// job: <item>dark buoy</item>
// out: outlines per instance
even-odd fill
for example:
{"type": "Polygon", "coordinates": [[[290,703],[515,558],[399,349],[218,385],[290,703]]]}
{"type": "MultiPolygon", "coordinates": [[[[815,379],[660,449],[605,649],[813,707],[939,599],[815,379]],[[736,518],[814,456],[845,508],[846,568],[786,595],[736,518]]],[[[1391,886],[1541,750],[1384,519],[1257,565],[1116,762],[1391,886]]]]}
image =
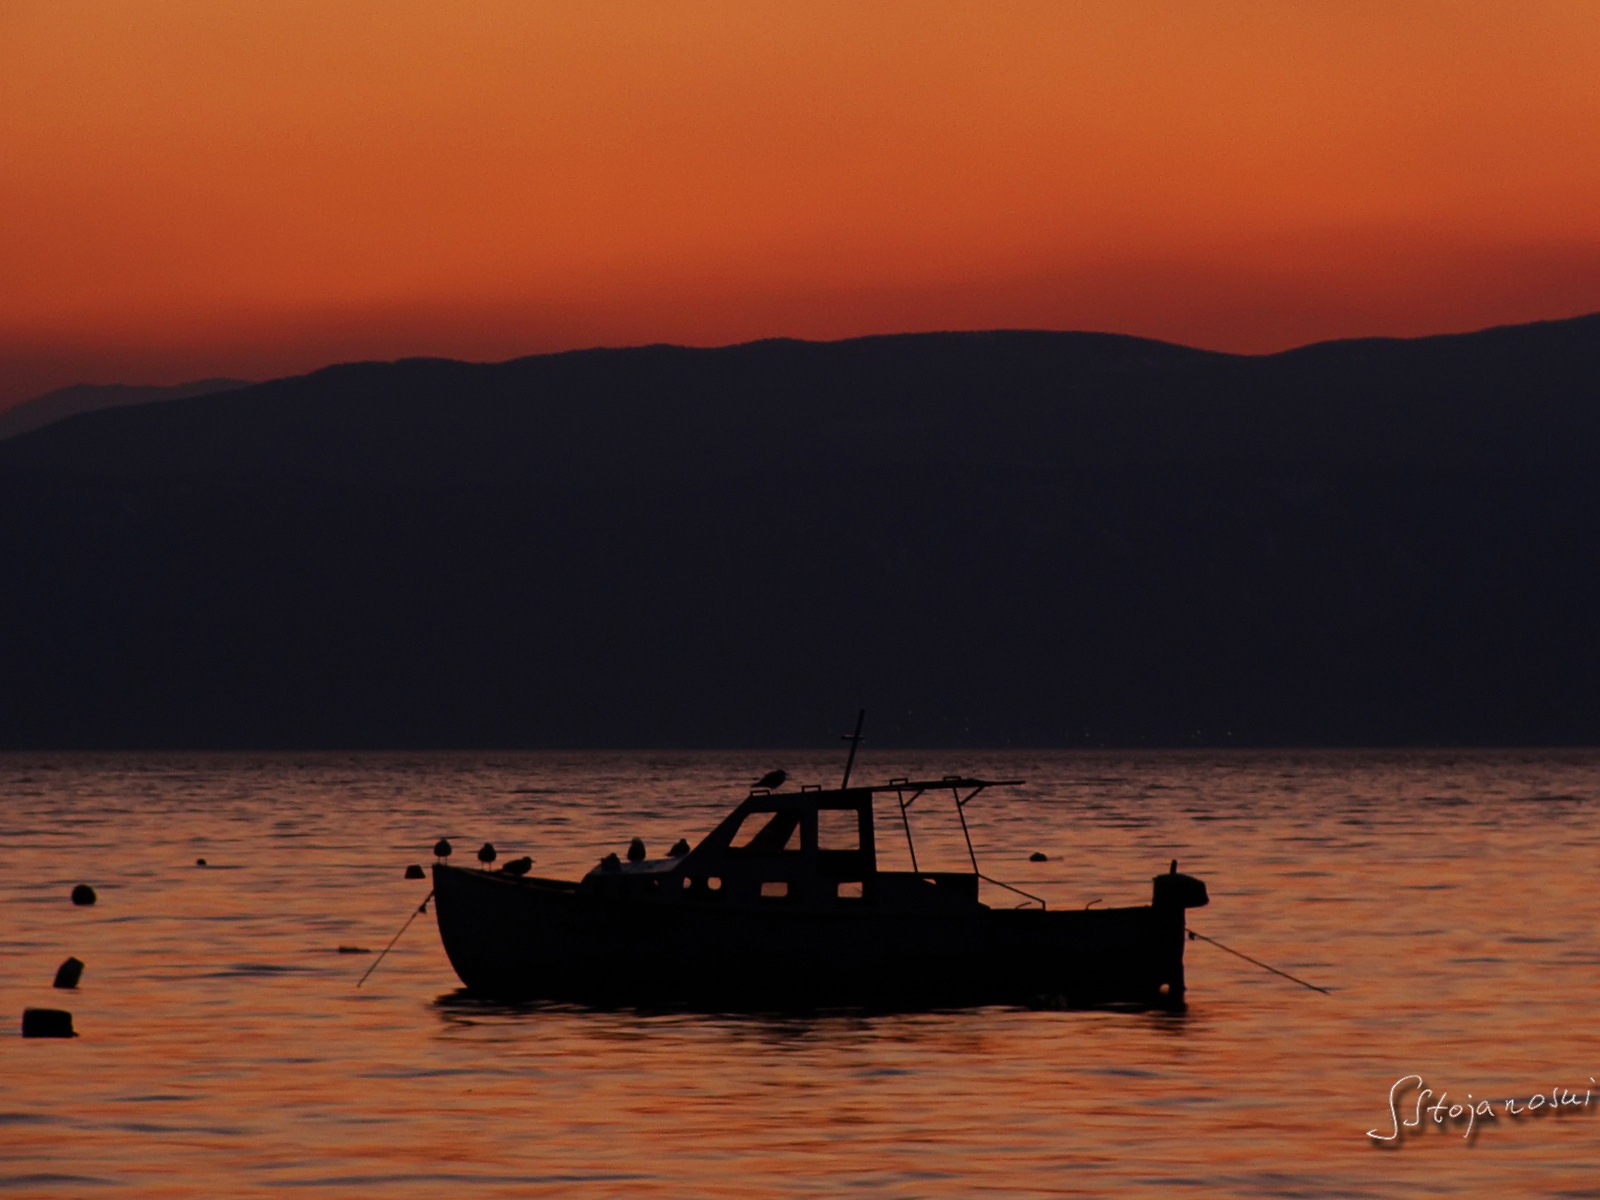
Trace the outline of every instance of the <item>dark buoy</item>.
{"type": "Polygon", "coordinates": [[[775,789],[781,786],[788,778],[786,771],[782,769],[777,769],[766,773],[752,785],[754,789],[775,789]]]}
{"type": "Polygon", "coordinates": [[[614,852],[608,854],[601,859],[599,865],[599,869],[604,872],[615,872],[621,870],[619,857],[614,852]]]}
{"type": "Polygon", "coordinates": [[[202,857],[195,860],[195,865],[199,867],[204,867],[208,865],[205,858],[202,857]]]}
{"type": "Polygon", "coordinates": [[[60,965],[54,979],[53,986],[58,989],[74,989],[78,985],[85,964],[75,957],[69,957],[60,965]]]}
{"type": "Polygon", "coordinates": [[[1049,861],[1048,856],[1041,852],[1034,852],[1029,857],[1029,861],[1035,863],[1040,863],[1049,861]]]}
{"type": "Polygon", "coordinates": [[[640,837],[634,837],[629,844],[627,851],[627,860],[634,863],[643,862],[647,855],[646,846],[640,837]]]}
{"type": "Polygon", "coordinates": [[[442,860],[447,859],[452,855],[452,847],[450,843],[447,839],[442,838],[433,846],[433,851],[436,857],[442,860]]]}
{"type": "Polygon", "coordinates": [[[690,850],[689,844],[685,838],[680,838],[672,847],[668,852],[668,856],[674,858],[680,858],[688,854],[690,850]]]}
{"type": "Polygon", "coordinates": [[[85,884],[79,884],[72,889],[71,900],[74,905],[83,906],[95,905],[98,896],[92,886],[85,884]]]}
{"type": "Polygon", "coordinates": [[[417,864],[411,864],[406,868],[404,877],[409,880],[425,878],[425,873],[422,867],[417,864]]]}
{"type": "Polygon", "coordinates": [[[486,842],[479,849],[476,856],[482,866],[487,867],[495,861],[497,854],[494,846],[490,843],[486,842]]]}
{"type": "Polygon", "coordinates": [[[28,1008],[23,1011],[22,1022],[22,1036],[26,1038],[70,1038],[76,1036],[73,1026],[71,1013],[63,1010],[36,1008],[28,1008]]]}
{"type": "Polygon", "coordinates": [[[501,869],[501,873],[515,877],[520,877],[525,875],[531,870],[532,860],[528,855],[504,863],[501,869]]]}

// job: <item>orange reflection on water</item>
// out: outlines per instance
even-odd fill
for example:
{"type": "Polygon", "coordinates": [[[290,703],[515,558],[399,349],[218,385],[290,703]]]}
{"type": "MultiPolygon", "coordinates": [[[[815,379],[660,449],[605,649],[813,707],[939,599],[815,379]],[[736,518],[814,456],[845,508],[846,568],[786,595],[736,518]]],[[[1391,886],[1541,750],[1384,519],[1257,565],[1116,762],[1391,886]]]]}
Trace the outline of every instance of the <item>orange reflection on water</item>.
{"type": "MultiPolygon", "coordinates": [[[[381,947],[427,888],[400,876],[441,834],[532,854],[544,873],[575,874],[637,833],[653,846],[707,831],[769,755],[7,757],[0,760],[6,925],[0,1013],[51,1003],[72,1009],[82,1036],[68,1043],[0,1037],[0,1191],[19,1196],[393,1195],[900,1196],[1549,1194],[1589,1187],[1600,1128],[1593,1111],[1487,1123],[1467,1145],[1460,1123],[1409,1135],[1387,1150],[1365,1135],[1386,1121],[1389,1086],[1411,1071],[1453,1097],[1520,1097],[1600,1076],[1600,1041],[1590,1023],[1598,900],[1586,873],[1600,839],[1595,754],[971,754],[922,758],[878,753],[857,766],[866,778],[957,769],[1030,780],[1009,797],[990,792],[970,811],[984,868],[1062,905],[1141,900],[1170,856],[1209,881],[1213,906],[1190,915],[1194,928],[1334,991],[1320,997],[1200,943],[1189,943],[1190,1010],[1182,1015],[994,1010],[891,1015],[741,1016],[485,1006],[461,999],[431,927],[420,918],[361,990],[354,983],[381,947]],[[49,989],[55,966],[71,952],[88,964],[76,994],[49,989]],[[72,908],[66,892],[82,878],[100,889],[96,907],[72,908]]],[[[918,813],[919,857],[962,854],[958,828],[918,813]]],[[[836,779],[834,758],[788,754],[786,764],[800,782],[836,779]]]]}

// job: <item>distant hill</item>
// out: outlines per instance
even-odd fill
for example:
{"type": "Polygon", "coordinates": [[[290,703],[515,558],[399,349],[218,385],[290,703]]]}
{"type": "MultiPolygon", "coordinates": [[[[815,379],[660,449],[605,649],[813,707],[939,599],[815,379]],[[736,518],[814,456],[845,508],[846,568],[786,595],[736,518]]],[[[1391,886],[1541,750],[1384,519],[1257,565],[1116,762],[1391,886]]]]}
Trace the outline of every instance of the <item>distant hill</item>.
{"type": "Polygon", "coordinates": [[[1236,357],[1111,335],[1017,332],[909,335],[820,344],[776,340],[708,351],[665,346],[548,355],[492,365],[433,360],[354,364],[199,398],[105,410],[0,442],[0,629],[0,744],[15,747],[330,747],[783,745],[826,739],[863,704],[875,745],[1595,744],[1600,729],[1600,316],[1456,336],[1329,343],[1268,357],[1236,357]]]}
{"type": "Polygon", "coordinates": [[[96,385],[81,384],[59,389],[0,411],[0,439],[8,438],[77,414],[107,408],[142,404],[212,394],[248,386],[247,381],[218,378],[167,386],[96,385]]]}

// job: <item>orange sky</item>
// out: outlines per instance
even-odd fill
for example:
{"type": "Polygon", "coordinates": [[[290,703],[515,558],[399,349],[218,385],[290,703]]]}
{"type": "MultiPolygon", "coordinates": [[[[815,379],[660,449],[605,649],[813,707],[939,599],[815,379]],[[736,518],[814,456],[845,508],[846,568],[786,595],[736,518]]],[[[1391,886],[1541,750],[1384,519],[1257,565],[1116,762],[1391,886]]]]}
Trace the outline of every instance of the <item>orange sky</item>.
{"type": "Polygon", "coordinates": [[[1005,326],[1110,329],[1235,350],[1269,350],[1329,336],[1450,330],[1600,310],[1600,3],[1261,0],[1257,2],[873,2],[418,0],[0,0],[0,404],[73,381],[169,382],[222,373],[264,378],[350,358],[434,354],[490,359],[575,346],[1005,326]]]}

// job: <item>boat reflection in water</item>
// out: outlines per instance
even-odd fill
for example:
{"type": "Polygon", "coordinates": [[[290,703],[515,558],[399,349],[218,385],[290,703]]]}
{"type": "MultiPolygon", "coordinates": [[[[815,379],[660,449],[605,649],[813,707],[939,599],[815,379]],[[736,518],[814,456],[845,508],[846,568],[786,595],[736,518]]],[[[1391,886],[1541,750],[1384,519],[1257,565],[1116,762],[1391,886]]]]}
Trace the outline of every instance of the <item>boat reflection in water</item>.
{"type": "Polygon", "coordinates": [[[1207,904],[1205,884],[1172,868],[1156,878],[1149,905],[1064,911],[980,873],[965,818],[965,806],[986,788],[1021,782],[950,776],[934,780],[894,779],[883,785],[779,792],[758,788],[696,846],[674,856],[625,862],[610,854],[577,882],[435,864],[435,913],[447,957],[471,995],[495,1001],[564,1000],[595,1004],[672,1005],[725,1009],[830,1006],[936,1007],[986,1004],[1183,1006],[1184,909],[1207,904]],[[973,863],[971,872],[917,871],[908,809],[930,792],[952,796],[973,863]],[[873,796],[891,792],[898,802],[911,852],[912,871],[877,869],[873,796]],[[980,879],[1019,895],[1018,907],[993,909],[979,900],[980,879]]]}

